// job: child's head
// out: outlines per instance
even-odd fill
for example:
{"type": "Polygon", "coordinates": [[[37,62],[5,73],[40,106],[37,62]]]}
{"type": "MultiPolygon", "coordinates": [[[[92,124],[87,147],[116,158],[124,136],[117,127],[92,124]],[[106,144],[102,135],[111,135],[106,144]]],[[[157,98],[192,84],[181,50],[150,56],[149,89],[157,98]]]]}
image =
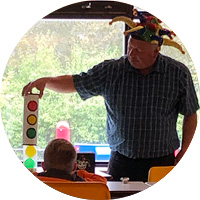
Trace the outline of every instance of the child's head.
{"type": "Polygon", "coordinates": [[[70,173],[74,170],[75,170],[77,165],[76,164],[77,154],[73,146],[69,141],[62,139],[54,139],[48,144],[44,152],[44,166],[46,170],[50,169],[51,168],[62,170],[68,172],[66,173],[70,173]]]}

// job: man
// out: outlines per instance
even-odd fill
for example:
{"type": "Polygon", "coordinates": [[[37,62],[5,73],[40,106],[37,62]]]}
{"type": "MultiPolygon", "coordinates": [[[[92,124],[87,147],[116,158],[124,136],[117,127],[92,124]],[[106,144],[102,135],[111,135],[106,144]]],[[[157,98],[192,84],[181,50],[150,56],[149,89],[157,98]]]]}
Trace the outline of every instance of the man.
{"type": "Polygon", "coordinates": [[[166,165],[174,165],[181,159],[190,144],[196,128],[197,120],[196,112],[199,107],[191,76],[188,69],[181,63],[160,54],[158,45],[130,36],[128,43],[128,49],[127,56],[124,56],[117,60],[113,60],[105,61],[95,66],[86,73],[82,73],[78,75],[67,75],[55,77],[47,77],[41,78],[29,83],[23,88],[22,95],[26,95],[31,92],[32,88],[35,87],[40,91],[40,97],[42,97],[44,89],[45,88],[64,93],[78,92],[83,101],[93,96],[100,95],[104,97],[107,113],[107,136],[108,142],[112,151],[108,171],[113,176],[113,180],[120,180],[121,177],[128,177],[132,180],[137,181],[147,181],[148,173],[149,168],[153,166],[166,165]],[[183,138],[180,152],[176,158],[174,158],[174,151],[180,146],[176,130],[176,124],[178,113],[184,114],[183,131],[183,138]]]}

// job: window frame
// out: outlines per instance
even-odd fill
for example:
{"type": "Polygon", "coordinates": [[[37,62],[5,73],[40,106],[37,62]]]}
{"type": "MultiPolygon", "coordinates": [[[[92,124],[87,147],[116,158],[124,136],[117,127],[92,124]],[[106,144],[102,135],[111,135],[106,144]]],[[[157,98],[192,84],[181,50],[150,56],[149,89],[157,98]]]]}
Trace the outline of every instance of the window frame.
{"type": "MultiPolygon", "coordinates": [[[[129,4],[119,2],[111,1],[84,1],[79,3],[71,4],[69,5],[61,8],[49,14],[42,19],[57,19],[55,20],[64,19],[85,19],[90,20],[88,19],[95,20],[93,19],[100,20],[111,19],[118,16],[124,16],[128,17],[132,19],[134,18],[132,10],[133,10],[134,6],[129,4]]],[[[124,47],[123,45],[124,52],[122,53],[126,54],[127,50],[128,37],[124,37],[124,47]]],[[[125,30],[128,30],[129,27],[125,24],[125,30]]]]}

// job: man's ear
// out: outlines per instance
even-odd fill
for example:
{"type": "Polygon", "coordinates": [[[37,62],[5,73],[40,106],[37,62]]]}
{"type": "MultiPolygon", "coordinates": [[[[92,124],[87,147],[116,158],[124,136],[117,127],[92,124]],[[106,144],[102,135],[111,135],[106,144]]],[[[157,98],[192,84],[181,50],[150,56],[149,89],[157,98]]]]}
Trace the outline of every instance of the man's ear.
{"type": "Polygon", "coordinates": [[[158,46],[156,50],[158,53],[161,49],[160,45],[159,48],[158,46]]]}
{"type": "Polygon", "coordinates": [[[43,171],[47,171],[46,170],[44,162],[41,162],[41,164],[43,171]]]}
{"type": "Polygon", "coordinates": [[[154,56],[156,59],[158,55],[160,50],[161,50],[161,47],[156,47],[158,48],[155,48],[153,56],[154,56]]]}
{"type": "Polygon", "coordinates": [[[74,163],[73,171],[75,171],[77,168],[77,162],[74,163]]]}

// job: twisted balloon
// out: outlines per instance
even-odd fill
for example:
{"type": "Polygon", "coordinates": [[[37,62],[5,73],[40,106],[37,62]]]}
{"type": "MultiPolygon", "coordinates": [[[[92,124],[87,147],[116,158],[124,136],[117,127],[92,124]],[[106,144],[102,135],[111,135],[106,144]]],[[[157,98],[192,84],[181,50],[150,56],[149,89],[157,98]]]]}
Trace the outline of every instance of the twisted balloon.
{"type": "Polygon", "coordinates": [[[133,9],[133,14],[136,18],[140,20],[140,23],[136,23],[131,20],[133,19],[124,16],[120,16],[113,18],[111,22],[109,22],[109,25],[113,25],[111,24],[115,22],[121,21],[125,22],[130,28],[130,29],[124,32],[124,35],[130,35],[139,37],[142,40],[153,43],[154,44],[158,44],[158,46],[159,50],[161,45],[165,45],[174,47],[181,51],[182,54],[186,54],[185,53],[182,48],[177,42],[173,41],[172,35],[175,36],[175,34],[167,29],[162,28],[161,24],[160,26],[161,21],[155,17],[153,16],[145,16],[140,13],[135,9],[133,9]],[[169,39],[162,37],[166,35],[170,38],[169,39]]]}

